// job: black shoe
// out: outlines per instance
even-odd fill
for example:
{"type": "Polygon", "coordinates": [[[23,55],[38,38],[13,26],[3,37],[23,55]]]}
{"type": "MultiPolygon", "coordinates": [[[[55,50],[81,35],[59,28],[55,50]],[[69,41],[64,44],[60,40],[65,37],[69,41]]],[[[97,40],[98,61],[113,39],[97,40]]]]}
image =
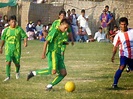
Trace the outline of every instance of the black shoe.
{"type": "Polygon", "coordinates": [[[34,73],[33,75],[32,71],[28,74],[27,79],[28,82],[30,78],[34,77],[34,73]]]}
{"type": "Polygon", "coordinates": [[[115,83],[114,85],[113,83],[112,88],[117,89],[118,87],[115,83]]]}

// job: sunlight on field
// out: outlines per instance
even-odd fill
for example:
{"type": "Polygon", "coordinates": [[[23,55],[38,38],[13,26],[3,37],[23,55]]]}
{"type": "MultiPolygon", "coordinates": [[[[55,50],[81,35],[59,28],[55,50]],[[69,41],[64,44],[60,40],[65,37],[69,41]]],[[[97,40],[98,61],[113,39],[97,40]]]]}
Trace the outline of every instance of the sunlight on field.
{"type": "Polygon", "coordinates": [[[42,60],[41,57],[42,50],[43,46],[43,42],[38,41],[34,40],[36,41],[29,41],[28,46],[27,48],[22,47],[21,69],[21,75],[20,79],[16,80],[15,77],[15,67],[13,63],[12,65],[11,76],[11,80],[7,82],[2,82],[5,78],[5,58],[4,54],[0,55],[0,99],[54,99],[106,99],[132,99],[133,95],[133,86],[132,73],[127,73],[124,71],[121,78],[119,82],[119,87],[121,88],[117,90],[113,90],[111,87],[113,81],[113,77],[115,72],[118,67],[119,63],[118,55],[117,53],[115,63],[111,63],[110,60],[112,52],[112,45],[109,43],[96,43],[98,42],[90,43],[75,43],[75,45],[74,46],[68,45],[65,54],[65,62],[67,69],[68,74],[59,84],[54,87],[54,90],[49,92],[45,91],[45,87],[48,83],[52,81],[55,76],[54,75],[44,76],[37,76],[31,79],[29,80],[31,81],[26,81],[27,74],[32,70],[41,69],[47,67],[47,59],[42,60]],[[73,81],[75,83],[76,87],[75,91],[71,93],[72,92],[66,92],[64,86],[65,88],[65,83],[69,81],[73,81]]]}

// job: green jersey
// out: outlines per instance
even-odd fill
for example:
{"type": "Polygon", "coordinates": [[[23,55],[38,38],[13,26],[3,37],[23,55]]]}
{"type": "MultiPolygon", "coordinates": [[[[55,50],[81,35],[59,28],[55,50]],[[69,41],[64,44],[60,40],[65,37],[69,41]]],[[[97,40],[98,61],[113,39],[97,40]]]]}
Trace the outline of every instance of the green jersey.
{"type": "Polygon", "coordinates": [[[27,36],[23,29],[21,27],[17,26],[15,28],[11,28],[10,26],[8,27],[4,30],[2,37],[2,40],[6,41],[5,42],[5,55],[6,55],[15,56],[13,55],[17,56],[21,56],[21,39],[23,38],[27,38],[27,36]]]}
{"type": "MultiPolygon", "coordinates": [[[[54,28],[58,28],[60,25],[61,20],[59,19],[57,20],[55,20],[52,25],[49,31],[50,31],[54,28]]],[[[70,26],[67,31],[67,33],[62,33],[62,35],[64,39],[62,40],[67,41],[68,41],[68,34],[66,34],[72,32],[70,26]]]]}
{"type": "Polygon", "coordinates": [[[58,29],[54,28],[50,30],[47,37],[46,38],[47,41],[49,41],[47,49],[48,52],[53,52],[53,51],[57,53],[61,54],[61,47],[63,43],[62,36],[62,32],[57,28],[58,29]]]}

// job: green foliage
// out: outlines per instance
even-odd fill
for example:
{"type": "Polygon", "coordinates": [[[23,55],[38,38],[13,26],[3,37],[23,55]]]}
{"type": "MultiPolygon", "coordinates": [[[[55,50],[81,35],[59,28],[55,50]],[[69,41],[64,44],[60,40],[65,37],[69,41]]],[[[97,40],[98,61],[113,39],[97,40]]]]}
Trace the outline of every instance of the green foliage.
{"type": "Polygon", "coordinates": [[[90,43],[75,43],[75,45],[74,46],[68,45],[65,54],[65,62],[67,69],[68,74],[59,84],[54,87],[54,90],[49,92],[45,91],[45,86],[55,77],[54,75],[44,76],[37,76],[31,79],[29,80],[31,81],[26,81],[27,74],[32,70],[41,69],[47,67],[47,59],[42,60],[41,57],[43,45],[43,42],[38,41],[34,40],[36,41],[29,41],[27,49],[22,46],[21,71],[21,75],[20,79],[16,80],[15,77],[15,67],[13,63],[12,66],[11,77],[10,81],[6,82],[2,82],[5,78],[5,58],[4,54],[0,55],[0,99],[132,99],[133,95],[133,92],[132,73],[127,73],[124,71],[121,78],[119,82],[119,85],[120,89],[116,90],[112,89],[111,87],[113,80],[113,76],[118,67],[119,63],[118,53],[116,56],[115,63],[111,63],[112,45],[113,44],[107,43],[96,43],[98,42],[90,43]],[[65,91],[64,86],[67,81],[71,81],[75,82],[76,86],[76,90],[74,92],[70,93],[65,91]]]}

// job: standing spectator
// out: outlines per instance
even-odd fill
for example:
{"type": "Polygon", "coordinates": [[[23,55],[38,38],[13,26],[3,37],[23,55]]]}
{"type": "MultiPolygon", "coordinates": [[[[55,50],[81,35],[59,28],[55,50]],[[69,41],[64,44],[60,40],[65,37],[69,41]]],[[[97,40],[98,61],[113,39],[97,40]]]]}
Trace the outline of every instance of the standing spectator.
{"type": "Polygon", "coordinates": [[[9,16],[5,15],[3,17],[3,24],[6,25],[4,24],[8,23],[8,17],[9,16]]]}
{"type": "Polygon", "coordinates": [[[41,20],[38,20],[37,23],[36,28],[37,34],[36,32],[35,36],[37,40],[39,36],[39,33],[42,31],[43,27],[43,23],[42,25],[41,20]]]}
{"type": "Polygon", "coordinates": [[[109,39],[109,24],[111,23],[112,17],[108,14],[107,14],[105,9],[104,8],[103,12],[100,17],[101,26],[103,29],[104,34],[105,33],[107,39],[109,39]]]}
{"type": "Polygon", "coordinates": [[[114,47],[113,48],[113,52],[112,56],[111,61],[114,62],[116,52],[117,52],[118,47],[119,47],[119,51],[120,63],[119,67],[115,74],[114,79],[113,85],[112,86],[113,88],[117,88],[118,87],[117,85],[122,73],[126,66],[127,64],[130,68],[130,70],[133,70],[133,29],[128,29],[128,19],[125,17],[121,17],[123,18],[120,18],[119,22],[120,30],[116,35],[113,42],[114,47]]]}
{"type": "Polygon", "coordinates": [[[76,12],[75,9],[72,9],[71,11],[72,15],[71,13],[72,23],[71,21],[72,32],[74,39],[74,40],[78,41],[78,36],[77,38],[78,34],[77,36],[78,30],[78,26],[77,21],[78,15],[74,12],[76,12]]]}
{"type": "Polygon", "coordinates": [[[78,18],[77,20],[78,22],[78,26],[79,28],[82,27],[84,28],[88,35],[91,40],[92,38],[92,36],[91,31],[88,25],[88,16],[85,15],[85,10],[83,10],[85,9],[81,10],[81,14],[78,18]]]}

